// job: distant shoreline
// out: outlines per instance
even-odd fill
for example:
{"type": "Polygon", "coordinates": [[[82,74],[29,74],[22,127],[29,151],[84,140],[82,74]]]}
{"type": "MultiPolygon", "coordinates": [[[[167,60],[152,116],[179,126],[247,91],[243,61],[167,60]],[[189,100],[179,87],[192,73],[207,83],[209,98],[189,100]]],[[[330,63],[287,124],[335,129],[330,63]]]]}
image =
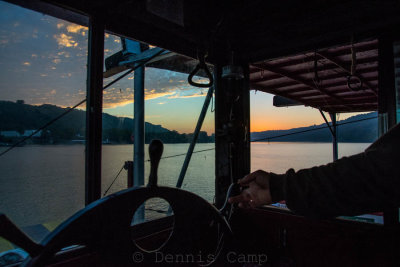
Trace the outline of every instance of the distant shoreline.
{"type": "MultiPolygon", "coordinates": [[[[319,143],[328,144],[333,142],[325,141],[279,141],[275,140],[267,141],[269,140],[265,140],[261,141],[249,141],[252,143],[315,143],[315,144],[319,143]]],[[[350,143],[361,144],[372,144],[372,142],[354,141],[341,141],[337,143],[339,144],[341,143],[345,143],[352,144],[350,143]]]]}
{"type": "MultiPolygon", "coordinates": [[[[307,144],[307,143],[312,144],[328,144],[332,142],[322,141],[280,141],[272,140],[270,141],[251,141],[251,143],[269,144],[270,143],[288,143],[288,144],[292,143],[307,144]]],[[[67,143],[45,144],[28,144],[17,146],[20,147],[41,147],[62,146],[85,146],[85,143],[71,143],[65,142],[67,143]]],[[[114,146],[129,145],[133,146],[135,144],[129,143],[104,143],[103,146],[114,146]]],[[[341,142],[338,142],[338,144],[372,144],[372,142],[352,142],[345,141],[341,142]]],[[[187,144],[191,144],[188,142],[184,143],[163,143],[165,144],[172,145],[187,144]]],[[[12,146],[12,144],[10,145],[6,145],[0,144],[0,148],[2,147],[4,148],[12,146]]],[[[215,144],[214,142],[210,142],[208,143],[197,143],[200,144],[215,144]]],[[[144,143],[147,145],[150,143],[144,143]]]]}

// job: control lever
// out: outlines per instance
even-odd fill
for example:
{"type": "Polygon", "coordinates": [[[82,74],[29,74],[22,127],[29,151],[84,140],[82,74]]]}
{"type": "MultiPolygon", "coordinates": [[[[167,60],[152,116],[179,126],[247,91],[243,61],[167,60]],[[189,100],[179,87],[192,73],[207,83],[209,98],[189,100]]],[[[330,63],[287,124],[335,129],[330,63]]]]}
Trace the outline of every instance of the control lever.
{"type": "Polygon", "coordinates": [[[157,186],[158,178],[158,173],[157,175],[159,163],[163,152],[163,144],[161,140],[155,139],[153,140],[152,140],[149,146],[149,150],[150,164],[151,164],[150,169],[150,173],[149,178],[148,187],[157,186]]]}

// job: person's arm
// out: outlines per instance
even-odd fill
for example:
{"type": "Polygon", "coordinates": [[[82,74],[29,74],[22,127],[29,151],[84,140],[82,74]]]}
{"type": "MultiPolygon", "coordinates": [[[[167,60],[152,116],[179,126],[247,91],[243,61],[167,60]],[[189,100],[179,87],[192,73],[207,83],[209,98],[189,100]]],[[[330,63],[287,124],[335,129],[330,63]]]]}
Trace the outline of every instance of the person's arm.
{"type": "Polygon", "coordinates": [[[301,170],[296,172],[291,168],[286,174],[278,175],[261,171],[256,172],[247,176],[240,182],[244,185],[250,186],[240,196],[231,199],[231,202],[239,202],[243,206],[257,206],[285,200],[289,209],[298,214],[307,216],[323,218],[334,217],[341,215],[356,215],[375,211],[379,211],[400,206],[400,126],[398,125],[391,130],[362,153],[350,157],[346,157],[326,165],[301,170]],[[267,182],[263,189],[268,191],[269,202],[259,202],[258,192],[253,185],[262,180],[267,182]]]}

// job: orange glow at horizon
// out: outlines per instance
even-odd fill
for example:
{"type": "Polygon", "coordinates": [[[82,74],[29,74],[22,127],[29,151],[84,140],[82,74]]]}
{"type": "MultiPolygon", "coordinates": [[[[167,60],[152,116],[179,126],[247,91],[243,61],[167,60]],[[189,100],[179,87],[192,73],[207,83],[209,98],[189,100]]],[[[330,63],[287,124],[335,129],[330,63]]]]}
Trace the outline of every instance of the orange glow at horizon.
{"type": "Polygon", "coordinates": [[[251,92],[250,97],[251,106],[250,113],[250,132],[259,132],[271,130],[285,130],[295,128],[311,126],[311,125],[323,123],[323,120],[318,110],[302,106],[296,106],[287,108],[283,107],[274,107],[272,103],[273,95],[265,93],[259,93],[251,92]]]}
{"type": "MultiPolygon", "coordinates": [[[[279,122],[273,121],[266,122],[262,120],[259,120],[255,122],[251,122],[250,131],[253,132],[259,132],[273,130],[283,130],[293,128],[294,128],[298,127],[290,123],[279,122]]],[[[297,126],[300,127],[301,127],[301,125],[297,126]]]]}
{"type": "Polygon", "coordinates": [[[291,120],[286,117],[284,118],[260,118],[262,117],[255,118],[253,117],[251,121],[250,130],[252,132],[259,132],[273,130],[284,130],[308,126],[315,124],[311,121],[306,120],[296,121],[291,120]]]}

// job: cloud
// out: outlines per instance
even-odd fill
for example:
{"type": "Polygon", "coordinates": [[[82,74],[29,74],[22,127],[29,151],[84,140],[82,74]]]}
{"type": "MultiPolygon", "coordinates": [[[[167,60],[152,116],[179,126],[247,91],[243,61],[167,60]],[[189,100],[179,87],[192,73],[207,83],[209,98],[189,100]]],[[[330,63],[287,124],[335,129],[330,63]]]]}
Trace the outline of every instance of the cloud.
{"type": "MultiPolygon", "coordinates": [[[[134,103],[133,98],[134,100],[133,90],[125,90],[120,91],[116,88],[112,88],[111,90],[104,91],[103,96],[103,108],[108,109],[110,109],[124,106],[130,104],[134,103]]],[[[151,100],[159,98],[176,94],[176,92],[157,92],[153,89],[154,90],[146,90],[145,95],[145,100],[151,100]]],[[[165,102],[161,102],[158,104],[163,104],[167,102],[165,102]]],[[[131,88],[126,88],[129,89],[131,88]]]]}
{"type": "Polygon", "coordinates": [[[69,52],[63,51],[59,52],[56,54],[59,56],[64,56],[65,58],[69,58],[71,56],[69,52]]]}
{"type": "Polygon", "coordinates": [[[133,100],[122,100],[124,101],[117,102],[113,103],[115,102],[108,102],[104,101],[103,104],[103,108],[106,109],[111,109],[124,106],[130,104],[134,103],[133,102],[133,100]]]}
{"type": "Polygon", "coordinates": [[[32,38],[33,38],[37,39],[38,37],[38,32],[40,32],[36,29],[33,30],[32,38]]]}
{"type": "Polygon", "coordinates": [[[189,94],[183,94],[180,92],[178,93],[177,93],[171,96],[167,97],[169,99],[176,99],[189,98],[202,97],[206,96],[206,93],[205,92],[193,93],[193,92],[189,94]]]}
{"type": "Polygon", "coordinates": [[[171,92],[157,92],[153,89],[154,90],[147,90],[145,93],[145,100],[148,100],[155,99],[172,95],[176,94],[176,92],[175,91],[171,92]]]}
{"type": "Polygon", "coordinates": [[[84,37],[85,35],[85,31],[89,30],[88,29],[87,27],[81,25],[75,24],[71,24],[66,27],[68,28],[66,28],[69,33],[79,33],[83,35],[84,37]]]}
{"type": "Polygon", "coordinates": [[[133,91],[131,88],[127,88],[123,90],[121,88],[117,87],[113,87],[103,91],[103,107],[106,108],[113,108],[121,106],[125,106],[125,105],[133,103],[133,97],[134,99],[133,91]]]}
{"type": "Polygon", "coordinates": [[[78,42],[74,41],[72,36],[69,36],[63,33],[59,34],[52,35],[56,40],[59,46],[70,47],[76,47],[78,46],[78,42]]]}
{"type": "MultiPolygon", "coordinates": [[[[74,24],[52,17],[29,11],[23,14],[17,10],[13,11],[18,17],[19,27],[13,28],[15,20],[0,24],[0,43],[2,50],[3,62],[8,62],[14,67],[3,71],[1,78],[14,88],[14,84],[18,84],[18,88],[12,91],[1,90],[0,95],[3,99],[25,99],[30,103],[51,103],[61,106],[72,106],[86,97],[85,84],[86,79],[87,47],[87,27],[74,24]],[[22,74],[25,79],[20,79],[22,74]],[[12,70],[18,70],[15,74],[12,70]],[[37,40],[33,35],[38,36],[37,40]],[[55,87],[56,92],[52,91],[55,87]]],[[[145,81],[145,97],[146,101],[155,99],[154,104],[170,104],[169,98],[182,98],[203,96],[197,90],[187,84],[187,74],[176,73],[169,71],[146,67],[145,81]]],[[[133,103],[133,75],[129,75],[114,85],[114,90],[108,89],[104,91],[104,108],[110,108],[122,106],[133,103]]],[[[106,33],[105,52],[112,54],[121,50],[120,37],[106,33]]],[[[0,18],[7,18],[7,12],[0,9],[0,18]]],[[[116,75],[109,80],[116,79],[116,75]]]]}
{"type": "MultiPolygon", "coordinates": [[[[162,98],[167,99],[181,99],[199,97],[204,97],[208,91],[191,87],[186,81],[188,74],[177,73],[169,71],[152,68],[146,68],[145,81],[145,100],[150,100],[162,98]]],[[[133,76],[128,77],[116,83],[114,88],[110,88],[104,91],[104,105],[109,108],[122,106],[133,102],[133,97],[132,80],[133,76]]],[[[162,100],[155,103],[160,105],[169,103],[166,101],[162,100]]],[[[105,84],[111,81],[112,79],[105,81],[105,84]]]]}

